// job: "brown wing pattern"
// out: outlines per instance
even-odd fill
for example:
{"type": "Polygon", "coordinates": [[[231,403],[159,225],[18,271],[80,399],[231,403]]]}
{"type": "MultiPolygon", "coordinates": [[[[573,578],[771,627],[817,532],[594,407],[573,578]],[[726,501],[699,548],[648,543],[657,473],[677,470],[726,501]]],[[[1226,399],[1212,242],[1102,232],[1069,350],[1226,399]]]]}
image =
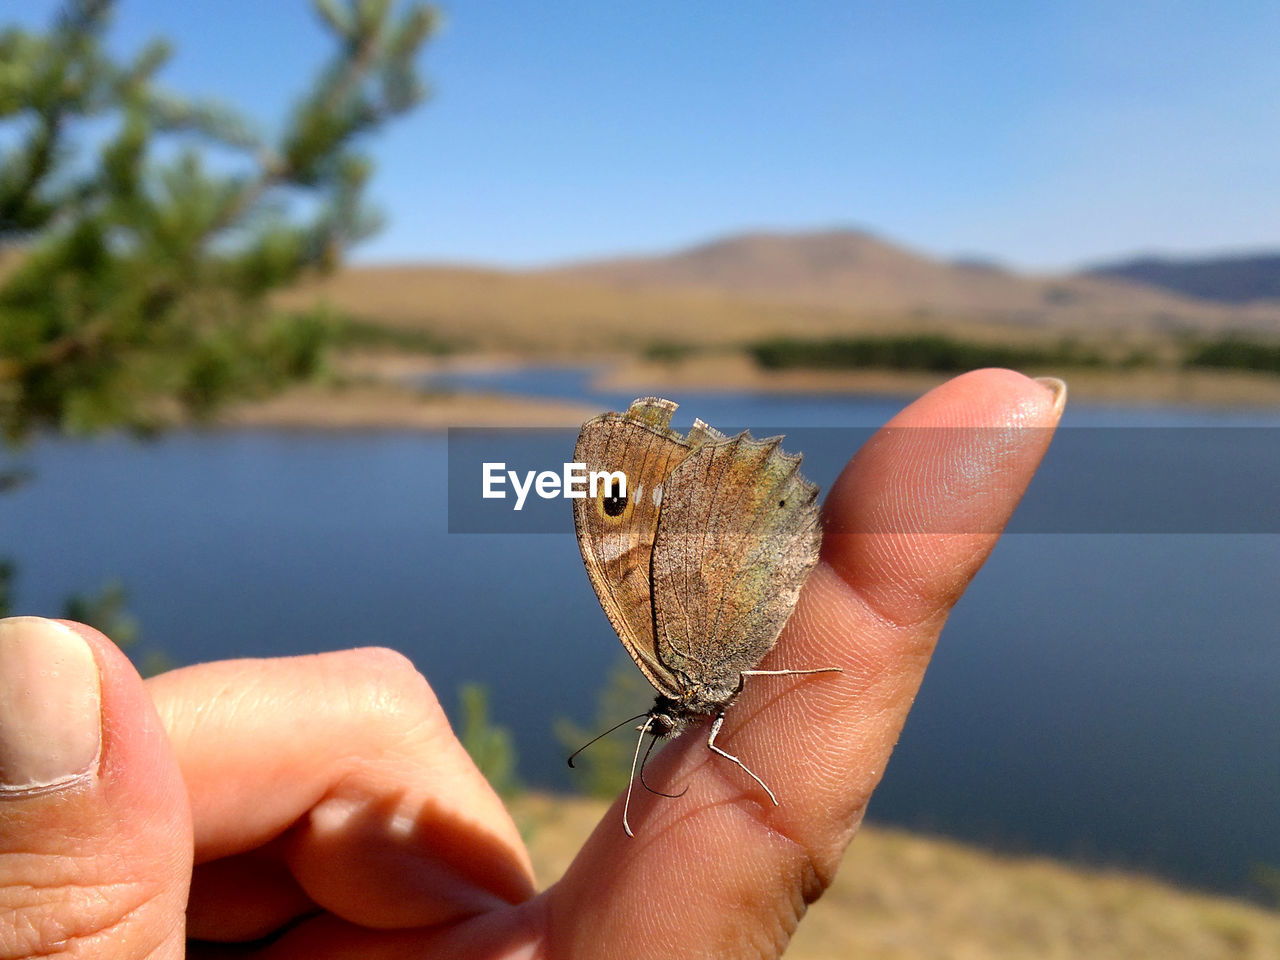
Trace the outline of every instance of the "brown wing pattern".
{"type": "Polygon", "coordinates": [[[668,425],[677,405],[668,400],[645,398],[634,402],[625,414],[609,413],[592,419],[583,426],[575,448],[575,462],[585,463],[587,471],[623,471],[627,478],[625,503],[621,502],[601,483],[596,497],[574,500],[574,516],[578,542],[590,581],[605,612],[627,650],[654,687],[668,695],[676,692],[675,678],[661,662],[655,648],[650,577],[653,545],[665,494],[664,481],[694,446],[668,425]]]}
{"type": "Polygon", "coordinates": [[[667,478],[652,560],[652,579],[655,607],[657,657],[673,671],[695,673],[712,686],[737,684],[739,671],[755,665],[774,644],[796,602],[801,586],[817,559],[822,534],[818,523],[817,488],[799,474],[800,457],[783,454],[778,448],[781,437],[757,441],[743,433],[729,440],[704,442],[689,453],[667,478]]]}

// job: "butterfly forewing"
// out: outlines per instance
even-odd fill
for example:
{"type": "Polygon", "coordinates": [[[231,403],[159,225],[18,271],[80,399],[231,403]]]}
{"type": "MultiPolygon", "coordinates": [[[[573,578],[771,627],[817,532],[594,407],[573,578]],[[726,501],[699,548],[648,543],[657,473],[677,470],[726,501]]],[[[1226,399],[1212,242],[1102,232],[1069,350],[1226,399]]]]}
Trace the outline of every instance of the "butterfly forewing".
{"type": "Polygon", "coordinates": [[[626,414],[604,414],[585,423],[575,449],[575,461],[584,464],[587,471],[622,471],[626,475],[625,498],[613,483],[600,483],[595,495],[573,501],[577,537],[588,576],[604,610],[625,647],[650,682],[660,691],[674,694],[676,681],[656,652],[650,575],[654,538],[666,493],[664,481],[694,446],[667,426],[676,405],[669,401],[647,398],[634,402],[626,414]]]}

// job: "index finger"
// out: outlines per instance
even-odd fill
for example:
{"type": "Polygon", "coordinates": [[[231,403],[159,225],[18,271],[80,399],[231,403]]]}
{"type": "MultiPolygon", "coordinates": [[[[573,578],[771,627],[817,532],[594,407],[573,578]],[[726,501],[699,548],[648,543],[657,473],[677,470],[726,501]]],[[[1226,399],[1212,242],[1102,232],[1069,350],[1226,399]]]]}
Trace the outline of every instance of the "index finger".
{"type": "Polygon", "coordinates": [[[555,956],[594,956],[601,942],[610,943],[612,956],[768,955],[783,948],[806,906],[826,888],[880,778],[914,697],[947,614],[990,551],[1044,454],[1064,401],[1064,392],[1009,371],[984,370],[953,379],[906,408],[888,426],[930,429],[904,444],[882,431],[851,461],[826,498],[824,551],[783,634],[762,669],[839,666],[844,673],[805,678],[752,678],[730,711],[717,745],[742,758],[780,797],[778,808],[741,769],[706,750],[706,726],[693,728],[653,761],[649,780],[667,792],[689,791],[677,802],[639,792],[631,799],[635,840],[624,837],[616,803],[561,881],[547,893],[548,919],[560,938],[555,956]]]}

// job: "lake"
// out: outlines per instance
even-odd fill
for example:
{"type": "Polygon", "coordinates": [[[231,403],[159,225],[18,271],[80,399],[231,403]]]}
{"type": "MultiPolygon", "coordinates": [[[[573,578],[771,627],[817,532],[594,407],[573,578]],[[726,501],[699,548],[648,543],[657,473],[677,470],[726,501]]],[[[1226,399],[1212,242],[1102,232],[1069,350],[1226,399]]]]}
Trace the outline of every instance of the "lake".
{"type": "MultiPolygon", "coordinates": [[[[1147,869],[1207,887],[1248,892],[1255,867],[1280,868],[1280,646],[1276,642],[1280,611],[1280,414],[1070,406],[1063,430],[1013,525],[954,612],[870,814],[872,819],[995,845],[1147,869]]],[[[449,442],[444,434],[397,432],[344,433],[247,430],[174,434],[144,445],[117,436],[82,442],[47,440],[8,461],[32,467],[37,479],[0,500],[0,554],[18,561],[17,610],[57,615],[66,596],[122,579],[146,641],[181,661],[300,653],[370,644],[393,646],[414,659],[452,711],[458,685],[473,679],[488,685],[494,718],[513,730],[525,781],[558,789],[572,786],[552,724],[560,716],[592,728],[596,693],[622,653],[586,581],[563,500],[552,532],[510,536],[448,531],[449,442]]],[[[856,441],[903,406],[900,398],[683,393],[677,427],[698,416],[715,425],[788,432],[787,449],[804,450],[807,476],[827,487],[856,441]]],[[[588,400],[603,409],[623,409],[631,396],[592,393],[585,370],[551,370],[453,378],[448,384],[588,400]]],[[[567,443],[559,459],[569,459],[574,433],[542,433],[538,443],[567,443]]]]}

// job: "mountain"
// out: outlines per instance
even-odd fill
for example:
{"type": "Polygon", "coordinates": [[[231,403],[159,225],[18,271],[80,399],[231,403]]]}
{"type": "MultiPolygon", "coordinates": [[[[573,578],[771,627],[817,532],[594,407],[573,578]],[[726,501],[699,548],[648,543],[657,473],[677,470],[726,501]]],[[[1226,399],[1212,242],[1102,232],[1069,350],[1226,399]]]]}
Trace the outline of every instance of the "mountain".
{"type": "Polygon", "coordinates": [[[670,254],[605,260],[559,266],[542,275],[635,291],[690,290],[740,299],[764,300],[846,311],[896,313],[918,312],[1012,318],[1025,321],[1132,319],[1139,317],[1179,318],[1198,309],[1180,298],[1119,279],[1089,276],[1028,276],[1005,270],[991,263],[971,260],[944,262],[914,252],[868,233],[851,229],[806,233],[757,232],[726,237],[670,254]]]}
{"type": "Polygon", "coordinates": [[[933,259],[862,231],[842,230],[807,233],[751,233],[727,237],[671,253],[569,264],[547,269],[521,271],[427,263],[349,267],[277,297],[284,308],[301,308],[321,295],[343,313],[418,336],[459,349],[509,351],[520,355],[648,350],[671,344],[722,346],[782,335],[819,338],[866,332],[938,330],[997,338],[1078,335],[1213,334],[1228,329],[1272,331],[1280,327],[1280,302],[1238,305],[1192,299],[1123,279],[1083,275],[1032,276],[972,258],[950,262],[933,259]]]}
{"type": "Polygon", "coordinates": [[[1083,272],[1088,276],[1124,280],[1204,300],[1238,305],[1270,300],[1280,302],[1280,252],[1250,255],[1178,258],[1147,257],[1094,266],[1083,272]]]}

